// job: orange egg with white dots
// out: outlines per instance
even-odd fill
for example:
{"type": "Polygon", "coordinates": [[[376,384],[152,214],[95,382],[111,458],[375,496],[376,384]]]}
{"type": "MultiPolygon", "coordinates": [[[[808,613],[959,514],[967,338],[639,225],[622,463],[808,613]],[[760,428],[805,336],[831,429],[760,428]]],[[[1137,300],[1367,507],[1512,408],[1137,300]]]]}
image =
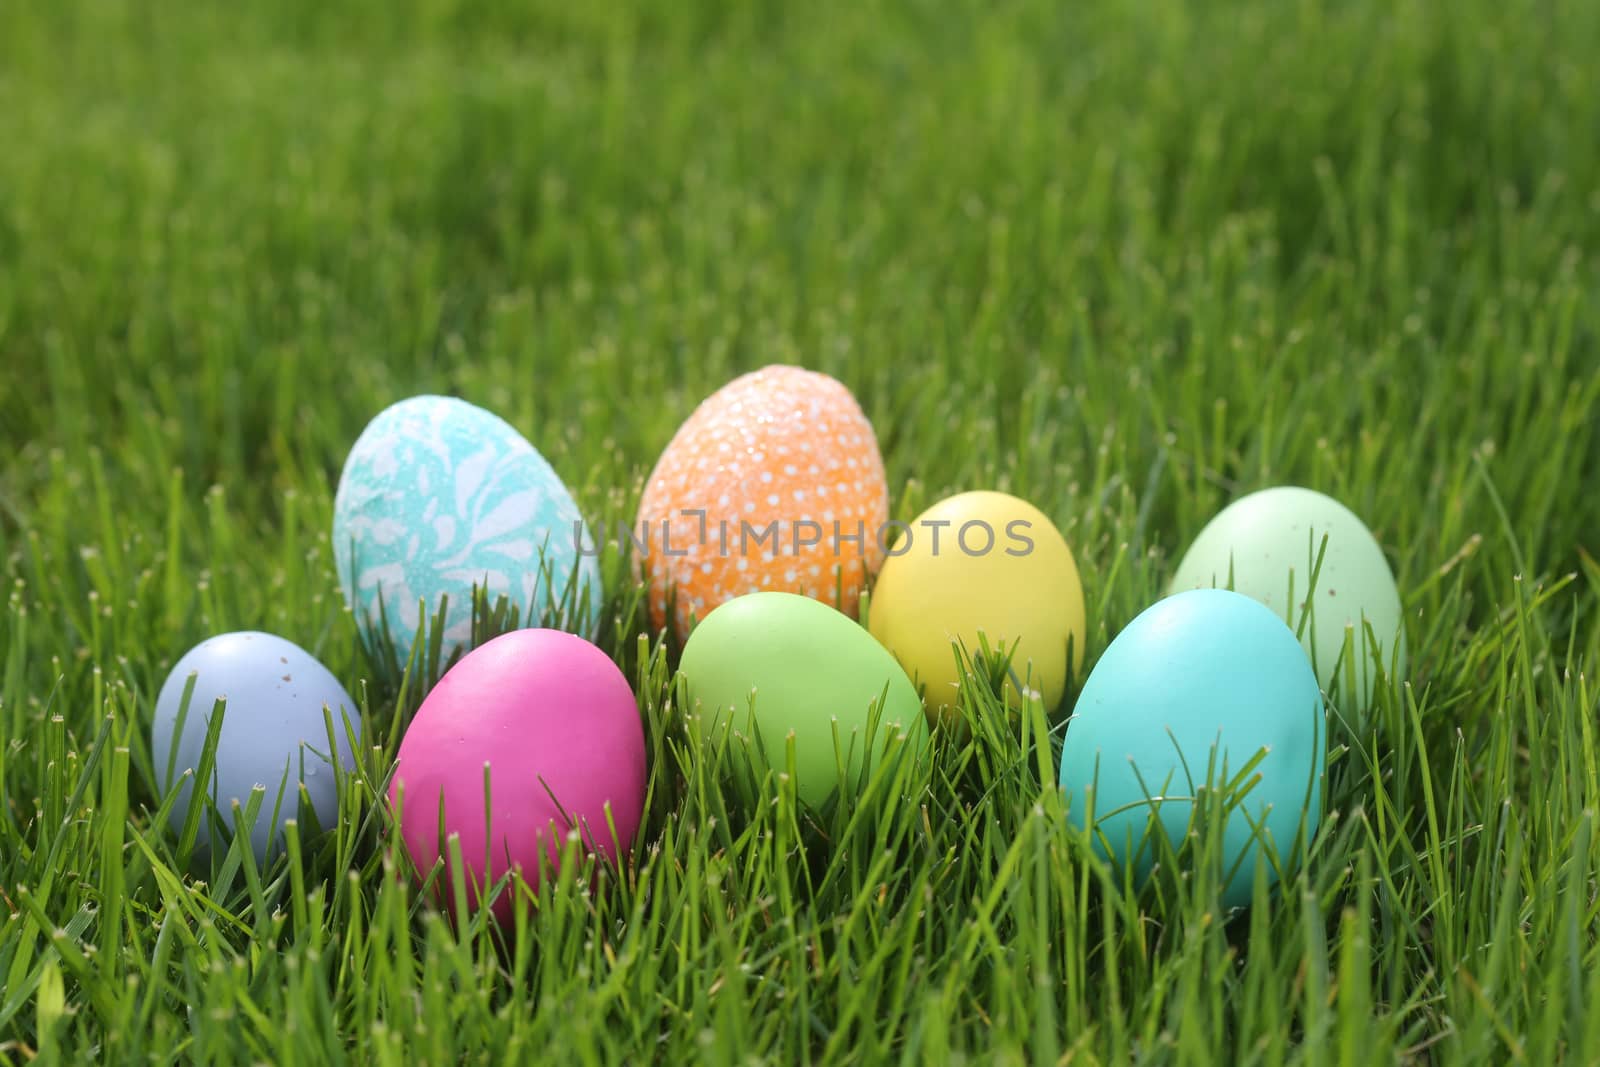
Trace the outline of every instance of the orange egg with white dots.
{"type": "Polygon", "coordinates": [[[874,429],[848,388],[829,376],[797,367],[775,365],[740,376],[702,402],[668,443],[648,480],[631,537],[647,583],[650,620],[657,630],[670,623],[680,638],[717,606],[737,596],[756,591],[783,591],[810,596],[854,616],[861,591],[884,560],[889,491],[874,429]]]}

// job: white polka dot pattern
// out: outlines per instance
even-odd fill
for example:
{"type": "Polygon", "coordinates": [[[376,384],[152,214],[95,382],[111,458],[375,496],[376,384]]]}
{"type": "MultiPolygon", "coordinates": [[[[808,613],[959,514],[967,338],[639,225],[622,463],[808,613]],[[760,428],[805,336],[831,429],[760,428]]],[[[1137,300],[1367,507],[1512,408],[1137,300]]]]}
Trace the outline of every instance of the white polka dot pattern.
{"type": "Polygon", "coordinates": [[[805,594],[855,615],[860,591],[884,559],[878,537],[888,517],[888,490],[874,430],[847,387],[826,375],[791,366],[771,366],[736,379],[704,401],[677,432],[659,459],[643,494],[634,533],[636,554],[642,545],[652,624],[665,626],[669,589],[675,594],[674,626],[680,636],[719,604],[750,591],[771,590],[805,594]]]}

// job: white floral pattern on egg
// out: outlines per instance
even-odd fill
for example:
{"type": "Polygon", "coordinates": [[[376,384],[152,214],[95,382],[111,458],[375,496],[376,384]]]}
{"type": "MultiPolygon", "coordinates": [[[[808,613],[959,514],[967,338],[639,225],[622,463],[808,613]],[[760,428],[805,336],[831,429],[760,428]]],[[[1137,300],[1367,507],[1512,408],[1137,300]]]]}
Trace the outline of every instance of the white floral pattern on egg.
{"type": "Polygon", "coordinates": [[[449,598],[442,645],[444,658],[471,645],[471,592],[475,582],[486,586],[491,603],[503,594],[519,608],[519,626],[595,627],[603,599],[597,561],[579,547],[594,548],[572,496],[545,458],[506,421],[458,398],[426,395],[402,400],[379,413],[362,432],[346,461],[335,497],[333,531],[335,561],[344,596],[369,644],[377,642],[384,617],[403,666],[417,635],[419,600],[432,618],[443,595],[449,598]],[[567,590],[574,578],[581,584],[574,595],[567,590]]]}

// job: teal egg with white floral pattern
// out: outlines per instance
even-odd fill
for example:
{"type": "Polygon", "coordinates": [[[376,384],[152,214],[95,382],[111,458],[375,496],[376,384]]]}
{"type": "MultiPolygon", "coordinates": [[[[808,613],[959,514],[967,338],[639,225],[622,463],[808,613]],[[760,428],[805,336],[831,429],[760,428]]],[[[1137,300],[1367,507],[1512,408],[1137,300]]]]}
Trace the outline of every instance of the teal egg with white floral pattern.
{"type": "Polygon", "coordinates": [[[503,595],[517,609],[519,626],[550,626],[591,635],[596,628],[603,597],[595,547],[571,493],[539,451],[501,417],[454,397],[423,395],[397,402],[377,415],[359,436],[343,468],[335,499],[332,535],[336,566],[343,593],[369,648],[382,649],[389,640],[401,669],[409,657],[424,614],[430,626],[445,597],[441,662],[471,647],[473,585],[484,587],[491,607],[503,595]]]}

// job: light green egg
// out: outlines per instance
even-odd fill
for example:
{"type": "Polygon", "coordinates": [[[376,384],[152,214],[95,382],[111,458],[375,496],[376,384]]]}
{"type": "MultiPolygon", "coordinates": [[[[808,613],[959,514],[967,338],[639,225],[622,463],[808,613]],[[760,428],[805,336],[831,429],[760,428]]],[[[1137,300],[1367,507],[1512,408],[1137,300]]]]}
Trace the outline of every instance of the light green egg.
{"type": "MultiPolygon", "coordinates": [[[[739,748],[755,758],[744,765],[784,772],[788,766],[788,744],[792,736],[797,796],[807,804],[818,808],[844,783],[857,786],[869,751],[875,760],[884,754],[891,738],[903,738],[914,749],[926,744],[928,732],[921,701],[909,678],[891,654],[857,623],[831,607],[809,597],[779,592],[758,592],[731,599],[711,612],[689,635],[680,663],[692,710],[701,715],[710,737],[718,724],[730,725],[747,743],[739,748]]],[[[903,743],[888,751],[907,752],[903,743]]]]}
{"type": "Polygon", "coordinates": [[[1358,516],[1334,498],[1306,488],[1283,485],[1253,493],[1232,503],[1207,524],[1184,556],[1170,587],[1173,592],[1207,587],[1232,588],[1267,605],[1300,634],[1321,686],[1335,703],[1359,714],[1372,705],[1380,665],[1384,673],[1404,678],[1406,653],[1401,601],[1393,573],[1376,538],[1358,516]],[[1348,635],[1351,658],[1345,659],[1348,635]]]}

